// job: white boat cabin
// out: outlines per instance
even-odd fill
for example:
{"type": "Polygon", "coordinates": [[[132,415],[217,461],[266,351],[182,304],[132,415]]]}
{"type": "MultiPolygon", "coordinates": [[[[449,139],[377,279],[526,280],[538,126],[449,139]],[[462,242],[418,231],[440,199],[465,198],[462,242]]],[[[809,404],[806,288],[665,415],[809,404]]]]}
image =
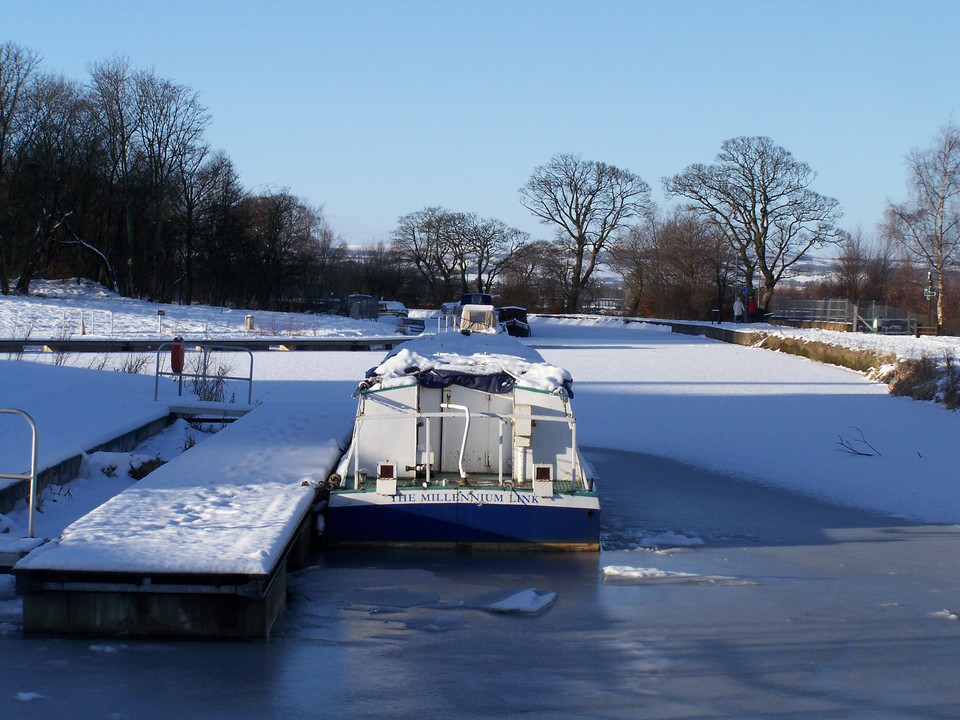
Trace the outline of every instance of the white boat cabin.
{"type": "Polygon", "coordinates": [[[591,481],[585,477],[576,444],[576,425],[570,405],[570,376],[563,370],[543,362],[538,354],[506,336],[446,334],[405,343],[386,359],[358,389],[359,402],[351,449],[341,466],[342,489],[372,490],[375,482],[377,494],[394,495],[403,487],[498,487],[530,491],[540,496],[591,490],[591,481]]]}

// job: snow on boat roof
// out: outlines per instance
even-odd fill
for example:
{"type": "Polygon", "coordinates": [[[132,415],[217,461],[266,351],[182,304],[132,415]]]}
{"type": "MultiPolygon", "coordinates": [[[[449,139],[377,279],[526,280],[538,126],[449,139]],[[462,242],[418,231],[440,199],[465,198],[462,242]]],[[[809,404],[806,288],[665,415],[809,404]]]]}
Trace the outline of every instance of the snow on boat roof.
{"type": "Polygon", "coordinates": [[[515,382],[523,387],[552,392],[565,392],[572,397],[572,377],[566,370],[545,362],[537,351],[504,334],[473,333],[468,335],[457,333],[440,333],[420,337],[400,345],[389,354],[381,364],[367,373],[367,377],[378,379],[384,388],[407,384],[412,375],[424,386],[438,387],[454,384],[464,384],[470,387],[477,387],[472,378],[502,378],[507,382],[499,384],[500,388],[481,387],[490,392],[509,392],[515,382]]]}

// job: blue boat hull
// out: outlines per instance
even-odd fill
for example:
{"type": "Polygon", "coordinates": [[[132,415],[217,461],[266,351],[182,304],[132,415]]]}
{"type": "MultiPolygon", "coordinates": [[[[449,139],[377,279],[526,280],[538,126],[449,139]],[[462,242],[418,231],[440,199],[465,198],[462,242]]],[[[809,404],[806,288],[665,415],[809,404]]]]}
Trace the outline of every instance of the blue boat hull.
{"type": "Polygon", "coordinates": [[[509,548],[599,550],[600,512],[595,495],[587,493],[528,504],[474,501],[460,502],[387,502],[372,493],[350,493],[331,496],[326,519],[326,535],[329,543],[348,545],[426,546],[465,546],[509,548]]]}

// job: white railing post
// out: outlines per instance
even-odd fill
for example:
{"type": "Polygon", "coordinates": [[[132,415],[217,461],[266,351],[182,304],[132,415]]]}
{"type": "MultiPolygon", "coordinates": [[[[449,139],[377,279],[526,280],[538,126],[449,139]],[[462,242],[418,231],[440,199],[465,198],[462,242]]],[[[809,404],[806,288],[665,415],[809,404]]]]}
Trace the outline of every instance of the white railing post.
{"type": "Polygon", "coordinates": [[[0,478],[29,480],[28,521],[28,537],[32,539],[35,535],[35,518],[37,483],[38,440],[37,426],[32,417],[24,411],[15,409],[0,409],[0,414],[11,414],[18,415],[24,418],[30,426],[32,435],[31,446],[31,462],[29,474],[16,474],[0,473],[0,478]]]}
{"type": "Polygon", "coordinates": [[[425,483],[429,486],[431,478],[431,432],[430,417],[425,417],[425,431],[426,435],[425,442],[425,483]]]}

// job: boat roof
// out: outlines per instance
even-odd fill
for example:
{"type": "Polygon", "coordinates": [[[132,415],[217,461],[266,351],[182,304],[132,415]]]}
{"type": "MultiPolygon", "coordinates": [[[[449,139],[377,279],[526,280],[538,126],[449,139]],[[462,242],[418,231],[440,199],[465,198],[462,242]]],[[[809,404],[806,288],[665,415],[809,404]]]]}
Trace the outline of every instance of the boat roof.
{"type": "Polygon", "coordinates": [[[475,333],[467,334],[449,332],[422,336],[397,346],[380,365],[368,371],[366,383],[368,388],[375,384],[385,388],[408,384],[414,378],[423,387],[445,387],[455,384],[495,393],[511,392],[515,385],[532,389],[562,393],[572,397],[572,377],[566,370],[546,362],[537,351],[507,335],[475,333]]]}

